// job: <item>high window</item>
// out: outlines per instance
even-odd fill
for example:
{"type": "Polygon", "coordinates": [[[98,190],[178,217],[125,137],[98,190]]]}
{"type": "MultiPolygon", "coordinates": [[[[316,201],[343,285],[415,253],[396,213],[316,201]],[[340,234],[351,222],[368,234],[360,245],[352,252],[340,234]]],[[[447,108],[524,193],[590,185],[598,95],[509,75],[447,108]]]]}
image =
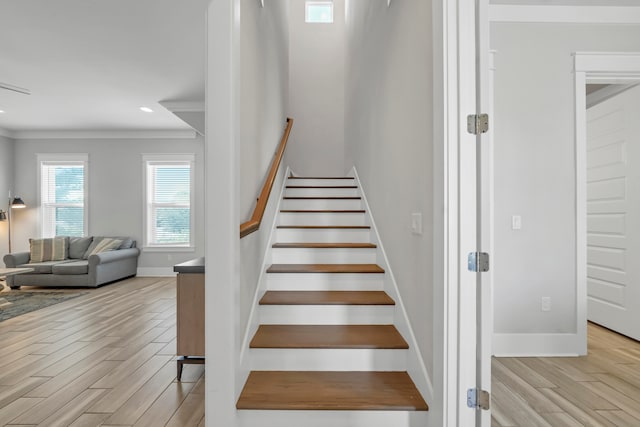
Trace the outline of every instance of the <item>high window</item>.
{"type": "Polygon", "coordinates": [[[143,157],[145,180],[145,247],[149,250],[167,248],[188,248],[193,246],[193,213],[192,204],[194,155],[145,155],[143,157]]]}
{"type": "Polygon", "coordinates": [[[306,1],[305,6],[305,22],[310,23],[333,23],[333,1],[306,1]]]}
{"type": "Polygon", "coordinates": [[[88,164],[88,154],[74,154],[52,155],[44,154],[38,155],[39,169],[40,235],[44,237],[65,236],[87,236],[87,211],[85,203],[87,194],[87,181],[86,177],[88,164]]]}

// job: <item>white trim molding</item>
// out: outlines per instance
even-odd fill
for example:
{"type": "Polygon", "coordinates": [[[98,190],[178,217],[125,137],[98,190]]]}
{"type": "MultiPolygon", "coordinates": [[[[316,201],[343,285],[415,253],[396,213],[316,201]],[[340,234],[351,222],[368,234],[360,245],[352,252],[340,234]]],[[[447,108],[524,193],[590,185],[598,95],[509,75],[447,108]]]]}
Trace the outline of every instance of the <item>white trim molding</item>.
{"type": "Polygon", "coordinates": [[[578,334],[541,334],[533,333],[529,334],[525,333],[512,334],[508,333],[497,333],[493,335],[493,348],[495,357],[550,357],[577,356],[582,354],[575,351],[582,345],[582,337],[578,334]]]}
{"type": "Polygon", "coordinates": [[[510,5],[494,4],[489,6],[489,22],[534,23],[567,23],[590,24],[640,24],[640,7],[636,6],[577,6],[555,5],[510,5]]]}
{"type": "Polygon", "coordinates": [[[197,137],[197,133],[192,130],[132,130],[128,131],[108,130],[89,130],[85,131],[79,130],[44,130],[33,131],[25,130],[12,132],[11,138],[18,139],[193,139],[197,137]]]}
{"type": "Polygon", "coordinates": [[[3,128],[0,127],[0,136],[1,136],[14,139],[15,137],[15,133],[7,129],[3,128]]]}
{"type": "Polygon", "coordinates": [[[137,270],[137,276],[146,277],[169,277],[176,276],[176,274],[171,267],[139,267],[137,270]]]}
{"type": "Polygon", "coordinates": [[[640,53],[626,52],[622,53],[610,52],[575,52],[574,57],[575,99],[575,173],[576,191],[575,195],[576,217],[576,240],[575,244],[576,258],[576,321],[577,341],[572,341],[576,347],[573,352],[582,355],[587,353],[587,229],[586,225],[587,219],[586,195],[587,191],[586,130],[586,101],[585,84],[590,83],[622,83],[627,84],[640,81],[640,53]]]}
{"type": "Polygon", "coordinates": [[[169,111],[173,113],[178,112],[205,112],[205,105],[204,101],[160,101],[159,104],[163,107],[169,111]]]}

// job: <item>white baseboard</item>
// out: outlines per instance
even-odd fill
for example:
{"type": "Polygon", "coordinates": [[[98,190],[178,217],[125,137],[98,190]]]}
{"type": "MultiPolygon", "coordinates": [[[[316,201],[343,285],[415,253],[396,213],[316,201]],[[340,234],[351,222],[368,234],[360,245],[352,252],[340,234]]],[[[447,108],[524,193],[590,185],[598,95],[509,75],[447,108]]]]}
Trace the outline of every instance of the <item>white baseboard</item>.
{"type": "Polygon", "coordinates": [[[137,269],[137,276],[148,277],[158,277],[175,276],[178,274],[173,271],[173,267],[156,267],[158,268],[150,267],[142,267],[137,269]]]}
{"type": "Polygon", "coordinates": [[[497,357],[566,357],[583,355],[582,348],[586,347],[580,342],[578,334],[574,333],[570,334],[539,334],[535,333],[529,334],[494,333],[493,338],[493,355],[497,357]]]}

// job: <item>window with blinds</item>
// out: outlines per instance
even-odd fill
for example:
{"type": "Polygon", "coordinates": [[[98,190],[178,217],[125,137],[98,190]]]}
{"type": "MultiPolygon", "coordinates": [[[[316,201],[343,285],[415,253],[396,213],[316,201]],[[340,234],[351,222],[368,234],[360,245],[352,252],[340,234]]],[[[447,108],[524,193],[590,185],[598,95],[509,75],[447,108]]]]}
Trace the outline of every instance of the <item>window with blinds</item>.
{"type": "Polygon", "coordinates": [[[86,193],[86,181],[87,157],[82,155],[68,155],[56,159],[40,160],[40,235],[44,237],[65,236],[85,236],[87,232],[87,212],[85,207],[86,193]]]}
{"type": "Polygon", "coordinates": [[[192,247],[192,234],[193,214],[192,209],[193,167],[193,156],[183,156],[179,159],[170,160],[164,156],[158,157],[145,156],[146,188],[146,203],[145,216],[146,228],[145,242],[147,247],[192,247]]]}

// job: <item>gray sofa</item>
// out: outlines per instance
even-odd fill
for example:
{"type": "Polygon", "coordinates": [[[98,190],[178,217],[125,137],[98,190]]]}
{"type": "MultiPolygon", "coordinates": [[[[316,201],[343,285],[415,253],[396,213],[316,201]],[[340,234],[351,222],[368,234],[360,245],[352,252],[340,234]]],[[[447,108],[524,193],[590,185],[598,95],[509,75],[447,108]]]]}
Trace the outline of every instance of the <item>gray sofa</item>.
{"type": "Polygon", "coordinates": [[[4,263],[7,268],[25,267],[34,269],[34,272],[8,276],[6,279],[7,283],[13,290],[23,286],[66,287],[96,287],[111,282],[136,275],[138,258],[140,253],[135,241],[126,237],[111,237],[122,241],[122,245],[115,249],[95,254],[89,254],[93,246],[106,237],[92,237],[88,238],[68,238],[68,245],[67,256],[64,260],[30,263],[30,252],[21,252],[4,255],[4,263]]]}

